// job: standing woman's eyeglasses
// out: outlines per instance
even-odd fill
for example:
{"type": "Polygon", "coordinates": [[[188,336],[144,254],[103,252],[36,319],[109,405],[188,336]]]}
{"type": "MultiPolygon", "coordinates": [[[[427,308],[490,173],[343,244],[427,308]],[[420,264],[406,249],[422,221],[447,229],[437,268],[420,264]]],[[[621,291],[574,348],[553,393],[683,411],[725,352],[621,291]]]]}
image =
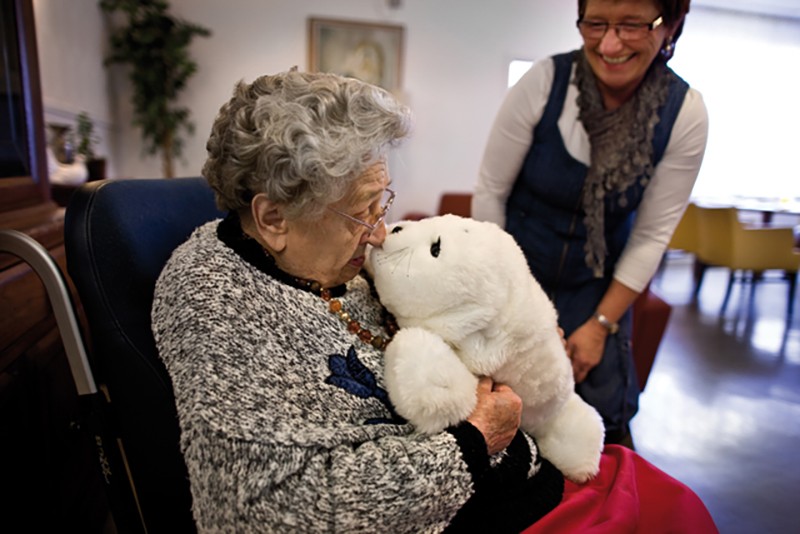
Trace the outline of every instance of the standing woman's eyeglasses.
{"type": "Polygon", "coordinates": [[[663,25],[663,16],[658,16],[655,20],[649,23],[624,22],[618,23],[611,23],[603,21],[586,20],[580,19],[575,22],[581,34],[585,39],[598,40],[602,39],[605,35],[609,28],[613,28],[618,38],[625,41],[633,41],[640,40],[646,37],[650,32],[663,25]]]}

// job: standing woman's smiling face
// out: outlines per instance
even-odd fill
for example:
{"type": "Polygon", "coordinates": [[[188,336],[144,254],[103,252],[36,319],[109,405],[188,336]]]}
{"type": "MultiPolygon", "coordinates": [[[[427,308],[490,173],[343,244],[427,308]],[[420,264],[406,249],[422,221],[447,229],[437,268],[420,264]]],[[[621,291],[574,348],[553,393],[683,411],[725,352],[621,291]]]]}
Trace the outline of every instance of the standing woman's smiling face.
{"type": "Polygon", "coordinates": [[[611,24],[602,37],[589,37],[582,31],[585,54],[598,82],[598,86],[607,109],[615,109],[630,99],[645,76],[648,69],[657,56],[665,40],[674,29],[662,24],[651,30],[643,32],[641,38],[629,39],[621,39],[612,25],[621,23],[650,24],[661,15],[657,3],[651,0],[588,0],[582,20],[611,24]]]}

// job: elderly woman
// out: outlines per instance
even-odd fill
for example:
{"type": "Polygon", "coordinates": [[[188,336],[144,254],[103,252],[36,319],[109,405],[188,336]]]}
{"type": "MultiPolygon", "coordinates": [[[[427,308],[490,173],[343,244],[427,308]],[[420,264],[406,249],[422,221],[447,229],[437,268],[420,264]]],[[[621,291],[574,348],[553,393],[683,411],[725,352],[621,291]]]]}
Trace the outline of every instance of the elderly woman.
{"type": "Polygon", "coordinates": [[[409,111],[380,88],[334,75],[292,71],[237,84],[232,98],[219,111],[208,144],[208,159],[203,171],[227,217],[201,227],[173,255],[158,279],[152,317],[156,343],[173,381],[182,432],[182,448],[190,475],[194,517],[200,530],[243,531],[434,532],[476,529],[497,532],[519,532],[560,503],[564,486],[563,476],[537,453],[535,441],[518,431],[521,401],[509,388],[485,379],[478,385],[478,406],[466,422],[433,436],[420,436],[394,412],[383,386],[382,351],[395,330],[362,271],[367,245],[380,246],[387,233],[383,221],[394,198],[386,162],[387,149],[409,133],[409,111]]]}

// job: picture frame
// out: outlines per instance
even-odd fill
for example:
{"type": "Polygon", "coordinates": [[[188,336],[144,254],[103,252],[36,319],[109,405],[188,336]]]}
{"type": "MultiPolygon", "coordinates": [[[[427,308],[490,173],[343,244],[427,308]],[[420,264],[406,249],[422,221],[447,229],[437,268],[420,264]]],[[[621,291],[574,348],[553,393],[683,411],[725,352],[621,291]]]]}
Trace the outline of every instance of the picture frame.
{"type": "Polygon", "coordinates": [[[314,72],[330,72],[359,79],[379,86],[393,93],[399,93],[402,88],[402,79],[404,44],[404,27],[399,25],[310,17],[308,21],[308,35],[309,41],[308,70],[314,72]]]}

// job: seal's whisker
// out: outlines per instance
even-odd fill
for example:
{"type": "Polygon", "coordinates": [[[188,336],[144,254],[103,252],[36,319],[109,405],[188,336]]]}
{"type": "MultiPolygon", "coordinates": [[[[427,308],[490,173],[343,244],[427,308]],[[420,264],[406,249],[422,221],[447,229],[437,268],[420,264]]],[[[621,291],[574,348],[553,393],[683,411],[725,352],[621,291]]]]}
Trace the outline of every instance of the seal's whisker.
{"type": "Polygon", "coordinates": [[[406,262],[406,277],[409,277],[410,275],[412,261],[414,254],[415,249],[410,249],[409,253],[406,257],[407,261],[406,262]]]}
{"type": "Polygon", "coordinates": [[[392,275],[401,264],[405,258],[410,257],[413,253],[413,249],[405,247],[392,252],[386,256],[391,256],[392,266],[392,275]]]}

